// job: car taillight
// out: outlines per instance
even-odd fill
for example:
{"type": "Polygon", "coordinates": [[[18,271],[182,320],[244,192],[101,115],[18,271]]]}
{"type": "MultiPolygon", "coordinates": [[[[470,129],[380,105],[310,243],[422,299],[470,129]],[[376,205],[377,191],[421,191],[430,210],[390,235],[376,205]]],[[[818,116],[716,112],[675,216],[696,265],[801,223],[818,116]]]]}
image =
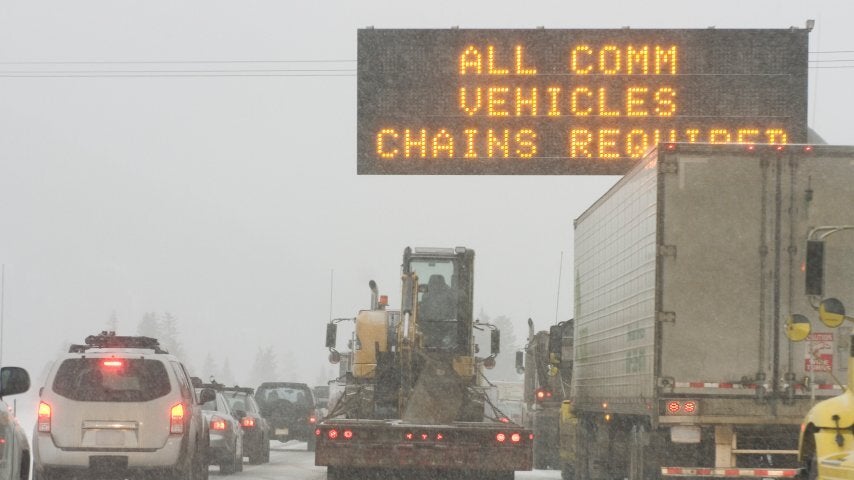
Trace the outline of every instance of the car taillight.
{"type": "Polygon", "coordinates": [[[310,424],[314,424],[317,422],[317,418],[315,415],[311,415],[308,420],[310,424]]]}
{"type": "Polygon", "coordinates": [[[180,434],[184,433],[185,408],[183,404],[178,404],[171,407],[170,412],[170,434],[180,434]]]}
{"type": "Polygon", "coordinates": [[[256,424],[255,420],[253,417],[245,416],[241,421],[241,426],[245,428],[254,428],[256,424]]]}
{"type": "Polygon", "coordinates": [[[38,432],[45,433],[51,432],[52,408],[48,404],[44,402],[40,402],[38,409],[38,415],[37,426],[38,432]]]}
{"type": "Polygon", "coordinates": [[[213,416],[211,420],[210,425],[210,429],[217,431],[222,431],[226,430],[227,425],[225,419],[217,416],[213,416]]]}

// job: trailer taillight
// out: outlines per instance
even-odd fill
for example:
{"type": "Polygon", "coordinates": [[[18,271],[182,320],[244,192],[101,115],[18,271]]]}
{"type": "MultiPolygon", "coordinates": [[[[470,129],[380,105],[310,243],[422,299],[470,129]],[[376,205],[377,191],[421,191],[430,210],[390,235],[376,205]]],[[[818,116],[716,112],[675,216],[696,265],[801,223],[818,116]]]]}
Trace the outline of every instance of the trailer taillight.
{"type": "Polygon", "coordinates": [[[518,433],[512,433],[510,437],[511,442],[514,443],[519,443],[521,440],[521,435],[518,433]]]}
{"type": "Polygon", "coordinates": [[[349,430],[344,430],[342,435],[344,439],[348,439],[346,440],[352,439],[354,434],[353,431],[348,429],[349,430]]]}
{"type": "Polygon", "coordinates": [[[698,415],[699,403],[697,400],[683,400],[664,400],[664,415],[698,415]]]}
{"type": "Polygon", "coordinates": [[[414,434],[411,432],[407,432],[404,436],[405,439],[411,441],[414,439],[414,434]]]}
{"type": "Polygon", "coordinates": [[[540,388],[535,391],[535,399],[537,403],[539,403],[550,400],[552,398],[553,394],[551,390],[547,388],[540,388]]]}
{"type": "Polygon", "coordinates": [[[322,433],[320,428],[316,428],[318,429],[315,429],[315,436],[320,436],[321,434],[322,433]]]}
{"type": "Polygon", "coordinates": [[[506,434],[502,432],[500,432],[496,434],[495,439],[500,443],[502,443],[506,441],[506,434]]]}
{"type": "Polygon", "coordinates": [[[335,429],[330,429],[327,433],[327,437],[332,440],[334,440],[338,438],[339,434],[339,432],[335,429]]]}

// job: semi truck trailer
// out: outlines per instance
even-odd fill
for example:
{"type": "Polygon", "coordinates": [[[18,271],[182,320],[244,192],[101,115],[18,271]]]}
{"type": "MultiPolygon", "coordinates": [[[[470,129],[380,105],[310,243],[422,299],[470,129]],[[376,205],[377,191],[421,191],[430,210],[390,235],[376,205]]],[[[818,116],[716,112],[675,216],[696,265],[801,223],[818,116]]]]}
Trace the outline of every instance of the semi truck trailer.
{"type": "MultiPolygon", "coordinates": [[[[820,307],[805,294],[806,238],[815,227],[854,224],[854,147],[818,145],[742,145],[664,144],[651,151],[574,222],[575,329],[570,393],[561,414],[561,454],[564,479],[626,478],[636,480],[665,477],[792,477],[798,474],[798,428],[811,405],[843,391],[836,379],[847,379],[850,327],[815,326],[804,342],[790,342],[784,333],[796,315],[811,315],[820,307]]],[[[827,295],[853,305],[854,235],[839,235],[825,245],[834,262],[822,272],[827,295]]],[[[559,366],[569,368],[565,357],[559,366]]]]}

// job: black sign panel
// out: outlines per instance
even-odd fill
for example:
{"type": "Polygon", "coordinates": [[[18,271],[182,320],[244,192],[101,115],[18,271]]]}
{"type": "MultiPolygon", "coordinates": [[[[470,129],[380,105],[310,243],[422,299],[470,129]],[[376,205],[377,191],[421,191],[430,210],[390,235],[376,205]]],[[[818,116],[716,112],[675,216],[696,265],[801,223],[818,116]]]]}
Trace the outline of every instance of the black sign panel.
{"type": "Polygon", "coordinates": [[[808,46],[808,30],[794,28],[782,30],[626,30],[400,30],[366,29],[358,31],[358,148],[357,169],[359,174],[622,174],[649,148],[660,142],[757,143],[806,143],[808,46]]]}

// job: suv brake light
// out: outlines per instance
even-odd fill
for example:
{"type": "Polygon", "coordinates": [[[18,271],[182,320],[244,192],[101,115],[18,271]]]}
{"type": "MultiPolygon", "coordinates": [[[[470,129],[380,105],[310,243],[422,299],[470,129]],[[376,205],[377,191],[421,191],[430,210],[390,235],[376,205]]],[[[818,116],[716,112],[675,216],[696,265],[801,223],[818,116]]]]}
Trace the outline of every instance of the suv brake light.
{"type": "Polygon", "coordinates": [[[40,402],[38,409],[38,415],[37,426],[38,432],[43,433],[49,433],[51,430],[52,411],[51,406],[44,402],[40,402]]]}
{"type": "Polygon", "coordinates": [[[183,404],[179,403],[179,404],[172,406],[170,412],[170,434],[180,434],[184,433],[184,429],[185,411],[183,404]]]}
{"type": "Polygon", "coordinates": [[[120,360],[114,359],[108,359],[110,360],[105,360],[102,362],[102,366],[106,368],[121,368],[124,364],[124,362],[120,360]]]}

